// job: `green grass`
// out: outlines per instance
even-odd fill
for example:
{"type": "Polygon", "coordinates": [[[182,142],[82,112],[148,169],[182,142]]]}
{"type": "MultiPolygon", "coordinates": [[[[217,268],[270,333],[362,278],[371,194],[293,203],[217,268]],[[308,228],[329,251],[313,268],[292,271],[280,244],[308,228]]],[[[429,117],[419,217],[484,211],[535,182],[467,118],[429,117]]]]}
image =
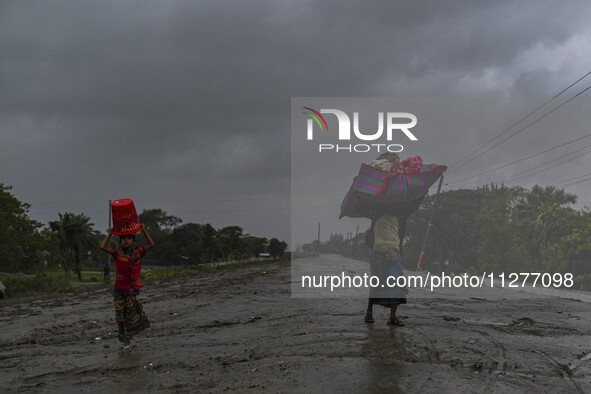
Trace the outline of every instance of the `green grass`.
{"type": "MultiPolygon", "coordinates": [[[[0,275],[0,280],[6,287],[7,296],[11,297],[31,293],[41,293],[46,292],[65,293],[74,292],[80,287],[75,284],[79,281],[75,272],[70,272],[68,275],[64,270],[50,269],[31,275],[21,275],[17,274],[5,275],[0,275]]],[[[97,283],[104,281],[102,273],[82,273],[82,282],[97,283]]]]}
{"type": "Polygon", "coordinates": [[[9,297],[26,293],[47,292],[57,291],[58,289],[69,288],[70,284],[65,275],[62,277],[51,275],[46,272],[42,272],[32,276],[0,275],[0,280],[6,287],[6,292],[9,297]]]}
{"type": "MultiPolygon", "coordinates": [[[[68,275],[62,270],[48,270],[43,272],[46,276],[56,279],[64,279],[72,281],[79,281],[76,273],[72,271],[68,275]]],[[[88,271],[95,271],[93,272],[82,272],[82,282],[96,282],[103,281],[103,274],[95,269],[88,269],[88,271]]],[[[85,269],[82,270],[85,271],[85,269]]]]}

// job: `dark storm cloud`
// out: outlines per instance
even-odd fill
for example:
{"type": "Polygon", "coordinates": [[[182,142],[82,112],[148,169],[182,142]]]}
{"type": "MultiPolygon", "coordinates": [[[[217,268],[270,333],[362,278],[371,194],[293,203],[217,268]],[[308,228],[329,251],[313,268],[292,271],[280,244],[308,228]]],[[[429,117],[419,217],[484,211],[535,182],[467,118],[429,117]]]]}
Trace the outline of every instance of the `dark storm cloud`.
{"type": "MultiPolygon", "coordinates": [[[[260,201],[244,207],[243,218],[234,206],[227,209],[240,224],[257,223],[251,232],[265,232],[266,225],[253,210],[271,206],[265,196],[287,196],[290,189],[290,97],[303,96],[547,96],[555,93],[586,72],[583,54],[590,50],[586,17],[590,6],[585,2],[554,3],[531,1],[526,2],[308,1],[261,1],[253,2],[217,1],[125,2],[34,1],[1,3],[0,66],[0,182],[13,185],[15,194],[24,200],[45,203],[48,199],[65,202],[51,209],[39,208],[41,221],[50,220],[69,208],[65,201],[101,200],[126,195],[150,195],[143,200],[164,201],[183,215],[173,201],[191,199],[207,211],[206,199],[261,197],[260,201]]],[[[467,151],[491,136],[465,137],[467,151]]],[[[272,208],[285,209],[289,200],[276,199],[272,208]]],[[[214,221],[221,216],[219,212],[203,219],[214,221]]],[[[273,220],[274,231],[286,232],[273,220]]]]}

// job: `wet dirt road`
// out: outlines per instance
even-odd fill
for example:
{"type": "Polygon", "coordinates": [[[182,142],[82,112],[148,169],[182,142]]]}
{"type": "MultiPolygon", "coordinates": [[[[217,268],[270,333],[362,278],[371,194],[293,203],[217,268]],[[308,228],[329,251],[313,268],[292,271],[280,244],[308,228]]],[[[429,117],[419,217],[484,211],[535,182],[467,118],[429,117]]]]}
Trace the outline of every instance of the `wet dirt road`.
{"type": "Polygon", "coordinates": [[[129,353],[119,352],[110,288],[100,288],[77,295],[49,296],[39,299],[4,300],[0,305],[0,392],[219,392],[224,391],[286,393],[344,392],[371,393],[392,392],[429,393],[462,392],[487,393],[591,392],[591,309],[589,304],[571,300],[533,296],[517,299],[489,300],[483,298],[451,299],[409,299],[409,303],[400,307],[399,314],[406,321],[407,327],[390,327],[386,325],[388,310],[376,306],[374,312],[375,324],[363,323],[366,299],[295,299],[290,297],[290,264],[283,262],[207,272],[176,278],[147,281],[140,298],[152,323],[151,327],[134,340],[134,349],[129,353]]]}

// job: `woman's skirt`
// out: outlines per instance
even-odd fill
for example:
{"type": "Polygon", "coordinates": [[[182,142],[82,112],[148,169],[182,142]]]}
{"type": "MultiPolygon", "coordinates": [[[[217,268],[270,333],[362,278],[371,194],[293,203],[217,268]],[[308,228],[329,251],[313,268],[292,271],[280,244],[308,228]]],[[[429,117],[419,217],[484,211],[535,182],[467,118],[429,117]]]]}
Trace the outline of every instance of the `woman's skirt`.
{"type": "Polygon", "coordinates": [[[136,295],[120,295],[114,297],[114,303],[115,307],[116,319],[119,329],[119,335],[125,337],[130,338],[144,329],[149,327],[150,323],[142,306],[137,300],[136,295]]]}
{"type": "Polygon", "coordinates": [[[399,287],[395,285],[394,279],[390,279],[388,284],[388,277],[397,278],[403,275],[403,271],[400,254],[398,252],[398,260],[394,261],[388,258],[386,254],[378,252],[372,251],[370,258],[370,269],[371,275],[379,278],[380,287],[371,287],[369,293],[370,303],[377,304],[387,307],[406,303],[406,295],[409,290],[405,287],[399,287]]]}

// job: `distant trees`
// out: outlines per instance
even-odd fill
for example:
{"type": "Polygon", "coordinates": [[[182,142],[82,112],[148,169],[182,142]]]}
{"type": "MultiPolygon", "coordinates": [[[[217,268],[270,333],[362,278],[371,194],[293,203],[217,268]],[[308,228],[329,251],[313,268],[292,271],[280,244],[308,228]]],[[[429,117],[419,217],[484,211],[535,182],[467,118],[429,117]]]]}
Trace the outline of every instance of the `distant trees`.
{"type": "Polygon", "coordinates": [[[564,217],[572,213],[572,209],[565,207],[576,203],[577,197],[553,186],[548,186],[544,188],[535,185],[529,193],[525,194],[524,197],[517,208],[522,212],[525,219],[533,222],[533,236],[532,241],[538,249],[544,248],[548,246],[549,242],[556,242],[564,234],[560,234],[559,229],[559,224],[564,217]]]}
{"type": "Polygon", "coordinates": [[[30,206],[29,204],[21,202],[10,193],[11,187],[0,183],[0,271],[20,271],[31,272],[39,268],[44,260],[43,252],[48,248],[45,239],[40,231],[42,224],[29,218],[28,213],[30,206]]]}
{"type": "MultiPolygon", "coordinates": [[[[428,262],[437,262],[441,263],[448,261],[457,265],[459,269],[465,269],[476,261],[478,251],[477,246],[481,240],[481,228],[483,224],[478,219],[491,192],[485,189],[467,190],[460,189],[441,193],[438,199],[428,242],[424,251],[428,262]]],[[[410,267],[415,268],[418,261],[432,208],[435,201],[434,196],[427,196],[418,211],[412,214],[407,221],[406,233],[403,248],[403,259],[410,267]]]]}
{"type": "Polygon", "coordinates": [[[169,215],[161,209],[149,209],[147,210],[143,210],[139,217],[140,222],[144,224],[151,237],[158,246],[154,251],[150,253],[155,259],[162,259],[167,260],[174,259],[177,253],[175,244],[170,240],[170,236],[174,229],[182,223],[181,219],[172,215],[169,215]]]}
{"type": "Polygon", "coordinates": [[[461,191],[450,191],[442,193],[437,212],[448,212],[459,216],[466,225],[459,229],[445,221],[441,221],[441,215],[436,214],[435,224],[437,228],[446,230],[435,232],[434,238],[453,237],[464,231],[468,233],[461,243],[461,248],[469,250],[469,254],[449,256],[442,255],[441,250],[430,250],[429,259],[443,261],[448,258],[450,262],[449,269],[460,270],[498,271],[505,270],[528,272],[555,272],[560,269],[558,265],[547,263],[548,250],[581,226],[586,220],[570,206],[576,202],[576,197],[552,186],[543,187],[535,186],[530,190],[519,187],[498,187],[492,186],[463,192],[474,197],[473,202],[468,202],[463,206],[454,206],[447,203],[446,195],[454,194],[461,191]],[[469,223],[477,224],[470,227],[469,223]]]}
{"type": "MultiPolygon", "coordinates": [[[[570,206],[576,202],[576,196],[551,186],[546,187],[534,186],[530,191],[519,186],[509,187],[492,185],[473,190],[454,190],[441,193],[435,213],[433,225],[425,252],[427,262],[449,262],[448,269],[460,271],[475,270],[491,272],[518,268],[535,272],[547,266],[542,264],[542,256],[544,251],[572,232],[581,220],[570,206]]],[[[417,261],[434,196],[428,196],[423,205],[410,219],[405,246],[406,260],[417,261]]]]}
{"type": "Polygon", "coordinates": [[[463,269],[474,267],[490,272],[504,272],[514,266],[517,260],[524,269],[532,264],[532,249],[530,240],[532,231],[529,218],[524,219],[520,218],[520,212],[515,208],[520,204],[525,195],[523,189],[517,187],[494,189],[489,191],[487,197],[475,219],[479,226],[479,240],[476,250],[476,259],[461,265],[463,269]]]}
{"type": "Polygon", "coordinates": [[[556,242],[550,244],[541,251],[544,270],[548,272],[552,271],[556,272],[565,273],[569,272],[575,275],[575,283],[577,287],[583,290],[591,290],[591,212],[587,211],[578,212],[578,213],[570,217],[571,230],[568,234],[563,236],[556,242]]]}
{"type": "Polygon", "coordinates": [[[176,264],[180,262],[195,264],[201,264],[212,263],[216,261],[224,261],[243,260],[255,257],[267,250],[273,257],[282,257],[288,243],[282,242],[274,238],[270,241],[263,237],[255,237],[248,235],[244,235],[242,227],[233,225],[217,230],[209,224],[202,224],[188,223],[177,227],[164,238],[164,244],[172,247],[164,249],[164,255],[160,255],[159,264],[176,264]]]}
{"type": "Polygon", "coordinates": [[[266,251],[270,242],[264,237],[258,237],[247,235],[244,236],[244,241],[246,244],[247,255],[254,257],[258,256],[266,251]]]}
{"type": "MultiPolygon", "coordinates": [[[[62,265],[66,272],[75,271],[79,280],[82,280],[82,256],[95,253],[101,240],[104,236],[94,229],[89,217],[82,213],[59,213],[57,220],[49,222],[47,227],[28,217],[30,205],[21,202],[10,193],[11,187],[0,184],[0,271],[13,272],[38,272],[48,265],[62,265]]],[[[161,209],[149,209],[142,212],[139,217],[158,246],[150,254],[151,260],[163,265],[212,263],[217,261],[244,260],[268,251],[273,257],[282,257],[288,244],[275,238],[270,241],[266,238],[244,234],[242,227],[234,225],[225,227],[218,230],[209,224],[183,223],[180,218],[168,214],[161,209]]],[[[117,243],[116,238],[111,241],[113,247],[117,243]]],[[[142,242],[140,233],[138,242],[142,242]]]]}
{"type": "Polygon", "coordinates": [[[150,209],[142,212],[139,216],[140,221],[145,224],[147,229],[158,246],[151,255],[161,264],[170,265],[182,263],[199,264],[211,263],[217,261],[242,260],[257,256],[267,250],[273,256],[281,257],[287,247],[287,243],[275,239],[272,244],[264,237],[255,237],[245,234],[242,227],[235,225],[224,227],[218,230],[208,223],[204,224],[188,223],[183,224],[181,219],[171,215],[160,209],[150,209]]]}
{"type": "Polygon", "coordinates": [[[168,214],[161,209],[150,209],[146,210],[143,210],[139,217],[141,224],[142,222],[152,237],[157,236],[159,232],[169,232],[176,228],[181,222],[182,224],[182,219],[168,214]]]}
{"type": "Polygon", "coordinates": [[[239,226],[228,226],[219,230],[217,235],[222,255],[227,256],[229,260],[236,260],[243,259],[246,255],[247,250],[245,241],[243,238],[243,229],[239,226]]]}
{"type": "MultiPolygon", "coordinates": [[[[512,187],[498,186],[493,184],[477,189],[444,191],[439,196],[429,237],[425,250],[425,268],[429,269],[432,264],[448,262],[444,270],[456,272],[527,272],[572,273],[579,288],[591,290],[591,214],[588,209],[577,211],[571,207],[576,201],[576,196],[552,186],[534,186],[530,191],[520,186],[512,187]]],[[[435,195],[426,197],[420,209],[409,217],[403,249],[403,261],[407,268],[416,268],[435,195]]],[[[360,239],[344,240],[337,235],[331,235],[330,240],[320,245],[320,250],[336,253],[355,253],[356,258],[367,258],[369,254],[368,248],[359,248],[360,239]]],[[[302,245],[302,250],[316,251],[314,243],[302,245]]]]}
{"type": "Polygon", "coordinates": [[[280,241],[276,238],[272,238],[269,242],[269,252],[271,256],[275,258],[282,257],[288,245],[284,242],[280,241]]]}
{"type": "Polygon", "coordinates": [[[221,257],[221,253],[216,238],[217,231],[209,224],[204,224],[187,223],[174,229],[166,239],[165,245],[173,245],[173,252],[169,253],[165,259],[159,259],[160,264],[174,264],[183,262],[185,263],[200,264],[212,262],[221,257]]]}

